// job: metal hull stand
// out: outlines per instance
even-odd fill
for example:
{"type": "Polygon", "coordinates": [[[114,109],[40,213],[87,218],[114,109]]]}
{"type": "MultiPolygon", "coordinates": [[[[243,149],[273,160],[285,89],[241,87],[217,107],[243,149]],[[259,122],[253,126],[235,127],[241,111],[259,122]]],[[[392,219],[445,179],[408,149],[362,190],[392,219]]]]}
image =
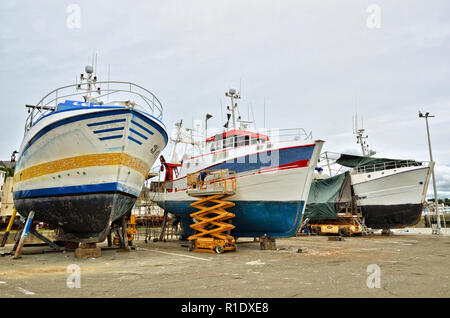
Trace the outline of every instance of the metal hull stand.
{"type": "Polygon", "coordinates": [[[263,250],[277,250],[276,246],[276,242],[275,238],[272,238],[265,235],[259,238],[260,245],[260,249],[263,250]]]}
{"type": "MultiPolygon", "coordinates": [[[[42,241],[51,248],[55,251],[60,251],[66,249],[58,245],[39,233],[36,229],[32,227],[33,223],[34,215],[34,211],[31,211],[28,215],[27,219],[25,221],[21,226],[22,228],[18,239],[17,239],[13,248],[9,254],[15,253],[13,259],[17,259],[21,258],[22,249],[25,245],[25,241],[27,237],[30,233],[42,241]]],[[[9,229],[11,224],[8,225],[9,229]]]]}

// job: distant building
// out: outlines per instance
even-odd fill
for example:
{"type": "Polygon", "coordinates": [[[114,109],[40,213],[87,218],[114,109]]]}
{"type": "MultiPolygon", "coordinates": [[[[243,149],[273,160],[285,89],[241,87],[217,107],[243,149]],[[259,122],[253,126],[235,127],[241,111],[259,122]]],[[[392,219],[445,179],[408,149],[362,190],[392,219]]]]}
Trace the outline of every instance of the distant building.
{"type": "Polygon", "coordinates": [[[13,177],[7,177],[2,187],[1,198],[0,214],[0,218],[4,220],[7,217],[12,215],[13,210],[14,206],[13,195],[13,177]]]}
{"type": "MultiPolygon", "coordinates": [[[[5,181],[6,174],[7,173],[1,170],[0,171],[0,193],[2,193],[4,181],[5,181]]],[[[0,208],[1,206],[1,196],[0,198],[0,208]]]]}
{"type": "MultiPolygon", "coordinates": [[[[6,172],[1,170],[0,171],[0,217],[3,218],[11,215],[13,206],[14,206],[13,201],[12,195],[13,185],[13,177],[6,178],[6,172]]],[[[0,167],[9,168],[15,168],[15,161],[6,161],[0,160],[0,167]]]]}
{"type": "Polygon", "coordinates": [[[0,167],[10,168],[14,168],[16,163],[13,161],[6,161],[0,160],[0,167]]]}

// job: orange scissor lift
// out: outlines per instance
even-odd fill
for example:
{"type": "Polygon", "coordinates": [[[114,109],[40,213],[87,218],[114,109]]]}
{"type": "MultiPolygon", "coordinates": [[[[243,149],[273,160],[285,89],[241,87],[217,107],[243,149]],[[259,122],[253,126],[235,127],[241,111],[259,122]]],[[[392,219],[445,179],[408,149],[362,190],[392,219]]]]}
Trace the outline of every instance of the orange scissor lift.
{"type": "Polygon", "coordinates": [[[200,199],[189,206],[199,209],[190,215],[194,220],[194,224],[190,225],[191,228],[197,231],[197,233],[189,237],[189,250],[192,251],[215,253],[222,253],[225,251],[236,251],[236,246],[234,237],[230,235],[230,231],[236,227],[231,224],[231,219],[236,215],[225,210],[236,205],[224,199],[236,193],[236,173],[227,169],[221,169],[217,170],[203,170],[199,172],[188,174],[187,178],[188,186],[187,194],[190,196],[200,199]]]}

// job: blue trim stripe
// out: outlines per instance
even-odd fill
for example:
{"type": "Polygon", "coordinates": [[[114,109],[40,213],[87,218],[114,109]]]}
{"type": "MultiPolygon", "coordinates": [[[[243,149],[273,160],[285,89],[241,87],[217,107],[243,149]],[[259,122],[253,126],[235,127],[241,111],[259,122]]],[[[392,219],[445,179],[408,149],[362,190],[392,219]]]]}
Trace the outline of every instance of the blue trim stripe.
{"type": "Polygon", "coordinates": [[[124,127],[120,127],[116,128],[112,128],[99,130],[93,131],[94,134],[105,133],[103,132],[119,131],[124,130],[124,127]]]}
{"type": "MultiPolygon", "coordinates": [[[[159,125],[154,121],[152,120],[147,117],[146,116],[150,116],[151,118],[155,118],[154,117],[145,113],[147,115],[145,116],[143,114],[137,111],[133,111],[133,115],[134,115],[153,127],[154,128],[163,136],[166,145],[168,141],[168,136],[166,130],[162,127],[165,125],[161,126],[159,125]]],[[[153,134],[151,131],[150,133],[153,135],[153,134]]]]}
{"type": "Polygon", "coordinates": [[[139,141],[129,136],[128,135],[128,139],[140,145],[143,143],[139,141]]]}
{"type": "Polygon", "coordinates": [[[155,134],[153,132],[141,125],[133,120],[131,120],[131,123],[134,124],[145,131],[151,134],[151,135],[155,134]]]}
{"type": "Polygon", "coordinates": [[[98,139],[102,141],[104,140],[115,139],[121,138],[124,136],[122,135],[114,135],[112,136],[102,137],[98,139]]]}
{"type": "Polygon", "coordinates": [[[134,133],[143,138],[146,140],[148,139],[148,137],[142,134],[131,128],[129,130],[133,133],[134,133]]]}
{"type": "MultiPolygon", "coordinates": [[[[293,162],[305,160],[310,160],[315,146],[311,144],[311,146],[287,148],[288,149],[273,150],[269,150],[255,154],[252,154],[228,160],[209,167],[211,169],[228,169],[237,173],[239,173],[267,168],[280,166],[292,163],[293,162]]],[[[196,161],[191,161],[191,165],[196,161]]]]}
{"type": "Polygon", "coordinates": [[[101,125],[112,124],[110,123],[124,122],[127,120],[125,119],[116,119],[118,120],[114,120],[99,122],[88,124],[86,125],[89,127],[101,125]]]}
{"type": "MultiPolygon", "coordinates": [[[[132,110],[125,109],[119,109],[117,110],[109,110],[100,112],[96,112],[87,114],[79,115],[61,120],[53,123],[45,127],[36,134],[28,143],[24,148],[23,152],[21,153],[25,153],[28,148],[41,137],[53,129],[66,124],[92,118],[96,118],[116,115],[120,115],[132,113],[132,114],[141,119],[152,126],[160,132],[164,139],[167,145],[168,140],[168,136],[165,130],[155,122],[136,111],[132,110]]],[[[120,119],[123,121],[126,119],[120,119]]],[[[105,125],[105,122],[101,123],[105,125]]]]}
{"type": "Polygon", "coordinates": [[[33,126],[37,124],[38,122],[44,118],[60,113],[69,111],[80,110],[90,109],[94,108],[103,109],[125,109],[125,107],[121,106],[87,106],[89,107],[84,106],[84,107],[71,108],[67,109],[57,110],[45,115],[41,117],[34,123],[33,122],[33,126]]]}
{"type": "Polygon", "coordinates": [[[62,195],[72,195],[84,193],[109,192],[115,192],[115,191],[127,193],[133,195],[137,194],[125,185],[115,182],[112,183],[94,184],[88,185],[84,185],[61,187],[47,188],[28,190],[19,191],[15,191],[13,195],[15,200],[16,199],[34,197],[40,197],[62,195]]]}

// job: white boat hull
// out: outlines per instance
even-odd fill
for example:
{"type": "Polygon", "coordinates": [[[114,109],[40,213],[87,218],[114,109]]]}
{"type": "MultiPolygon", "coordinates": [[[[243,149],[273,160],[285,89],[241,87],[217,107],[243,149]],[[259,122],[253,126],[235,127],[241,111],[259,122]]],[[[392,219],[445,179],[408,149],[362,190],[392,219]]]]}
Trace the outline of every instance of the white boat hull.
{"type": "MultiPolygon", "coordinates": [[[[268,163],[265,167],[261,165],[257,158],[250,160],[249,155],[241,157],[241,163],[236,159],[215,162],[206,168],[213,170],[218,169],[227,169],[237,172],[237,189],[235,194],[226,199],[236,204],[233,208],[227,209],[236,215],[232,221],[236,228],[230,233],[236,237],[258,237],[264,235],[275,237],[286,237],[294,235],[297,231],[309,192],[313,173],[317,163],[323,143],[323,141],[317,141],[312,144],[297,144],[287,148],[279,150],[279,159],[277,163],[272,165],[268,163]],[[253,161],[253,165],[248,164],[253,161]]],[[[196,210],[189,205],[197,200],[187,194],[186,176],[173,181],[173,186],[170,192],[162,193],[153,193],[153,199],[169,212],[181,218],[185,235],[190,235],[194,233],[189,226],[193,222],[189,215],[196,210]]],[[[272,151],[278,151],[275,147],[272,151]]],[[[259,152],[255,156],[260,156],[259,152]]]]}
{"type": "Polygon", "coordinates": [[[383,229],[403,227],[414,225],[419,221],[429,182],[432,167],[428,166],[412,166],[400,168],[378,171],[367,173],[351,174],[351,181],[355,194],[358,198],[357,205],[361,207],[365,221],[367,226],[376,229],[383,229]]]}
{"type": "Polygon", "coordinates": [[[105,238],[105,234],[111,223],[130,211],[141,191],[145,179],[152,165],[167,143],[167,133],[162,123],[146,113],[122,107],[93,107],[67,111],[55,112],[42,118],[27,132],[22,144],[15,174],[14,198],[16,209],[22,215],[26,217],[31,210],[35,211],[35,219],[42,221],[62,229],[68,238],[95,238],[101,241],[105,238]]]}

